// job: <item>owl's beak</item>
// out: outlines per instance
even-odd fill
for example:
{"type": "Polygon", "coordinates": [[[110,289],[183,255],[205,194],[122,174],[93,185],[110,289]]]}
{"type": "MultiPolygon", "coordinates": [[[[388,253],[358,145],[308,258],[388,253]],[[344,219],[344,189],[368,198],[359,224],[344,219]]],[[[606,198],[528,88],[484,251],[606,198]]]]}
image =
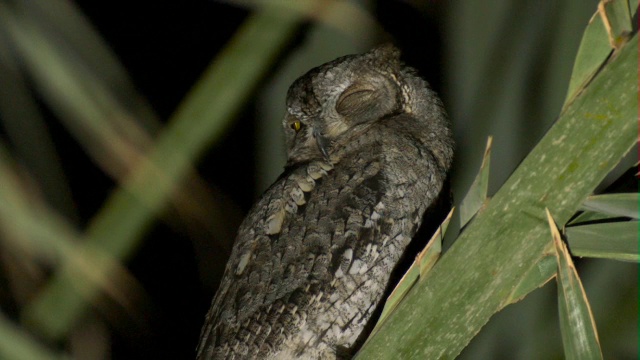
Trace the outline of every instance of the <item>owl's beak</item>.
{"type": "Polygon", "coordinates": [[[317,130],[313,130],[313,136],[315,137],[316,141],[317,144],[320,151],[323,155],[325,159],[325,160],[329,161],[330,160],[329,155],[327,149],[330,144],[330,140],[329,140],[325,137],[318,131],[317,130]]]}

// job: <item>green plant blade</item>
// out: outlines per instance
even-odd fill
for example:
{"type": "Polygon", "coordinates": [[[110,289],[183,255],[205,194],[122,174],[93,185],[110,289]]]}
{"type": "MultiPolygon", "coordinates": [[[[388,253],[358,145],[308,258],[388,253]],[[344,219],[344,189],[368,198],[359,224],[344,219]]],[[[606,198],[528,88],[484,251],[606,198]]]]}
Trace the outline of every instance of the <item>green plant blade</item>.
{"type": "Polygon", "coordinates": [[[627,41],[632,29],[631,17],[629,4],[629,0],[612,0],[607,1],[601,1],[598,6],[598,10],[608,34],[609,42],[612,48],[618,49],[623,43],[627,41]]]}
{"type": "Polygon", "coordinates": [[[36,341],[8,319],[0,312],[0,358],[4,359],[21,360],[38,360],[69,359],[67,355],[57,354],[50,349],[48,349],[36,341]]]}
{"type": "Polygon", "coordinates": [[[612,194],[594,195],[587,198],[581,207],[582,212],[566,225],[571,226],[594,221],[600,221],[622,217],[628,217],[632,219],[638,219],[639,215],[638,210],[639,194],[635,193],[620,193],[616,194],[612,194]]]}
{"type": "Polygon", "coordinates": [[[585,199],[637,141],[637,35],[633,36],[563,112],[557,121],[502,187],[428,274],[409,291],[402,302],[358,354],[359,359],[429,359],[454,358],[490,318],[495,313],[508,303],[512,291],[540,258],[548,244],[548,228],[544,208],[551,209],[559,222],[564,224],[574,214],[585,199]]]}
{"type": "Polygon", "coordinates": [[[596,74],[598,70],[606,60],[612,50],[607,39],[607,32],[600,16],[596,13],[591,19],[583,35],[576,58],[573,69],[566,99],[565,100],[565,106],[571,103],[578,94],[596,74]]]}
{"type": "MultiPolygon", "coordinates": [[[[92,220],[86,232],[87,247],[94,247],[118,259],[125,259],[131,255],[140,243],[142,236],[199,155],[215,140],[219,138],[252,90],[275,59],[280,50],[293,34],[301,18],[295,15],[274,11],[268,6],[249,17],[224,50],[214,61],[178,108],[156,143],[147,163],[143,164],[133,172],[105,203],[101,211],[92,220]]],[[[87,307],[85,299],[93,299],[98,293],[97,288],[81,278],[76,278],[65,269],[58,272],[38,297],[25,307],[22,315],[24,320],[45,337],[59,339],[65,336],[87,307]],[[76,288],[81,284],[84,290],[81,295],[76,288]]]]}
{"type": "Polygon", "coordinates": [[[571,103],[575,98],[587,85],[593,78],[611,53],[614,48],[617,48],[623,44],[620,37],[619,46],[613,44],[611,39],[613,38],[611,24],[614,23],[617,31],[621,34],[622,29],[629,30],[631,24],[629,14],[628,0],[614,0],[613,1],[601,2],[597,11],[591,19],[585,31],[581,41],[574,65],[564,107],[571,103]],[[626,11],[627,16],[623,15],[626,11]]]}
{"type": "Polygon", "coordinates": [[[610,222],[568,227],[565,230],[571,252],[574,256],[587,257],[604,258],[618,260],[640,262],[638,250],[638,237],[639,221],[622,221],[620,222],[610,222]]]}
{"type": "Polygon", "coordinates": [[[611,220],[616,217],[598,212],[590,211],[583,211],[577,216],[568,222],[566,226],[571,226],[578,225],[590,222],[611,220]]]}
{"type": "Polygon", "coordinates": [[[557,271],[558,304],[560,325],[566,359],[572,360],[593,359],[603,359],[594,319],[583,287],[567,248],[562,239],[555,223],[548,209],[547,214],[553,242],[556,251],[557,271]]]}
{"type": "Polygon", "coordinates": [[[27,77],[20,71],[20,65],[10,44],[7,33],[1,32],[0,38],[0,88],[10,91],[10,96],[4,93],[0,93],[0,120],[5,134],[3,138],[12,143],[14,154],[19,158],[35,179],[48,179],[38,182],[45,198],[55,207],[69,216],[75,216],[75,211],[71,198],[71,190],[66,180],[54,142],[47,128],[45,119],[37,102],[29,90],[27,77]]]}
{"type": "MultiPolygon", "coordinates": [[[[44,100],[93,159],[118,180],[141,158],[144,147],[150,147],[149,135],[134,121],[135,117],[117,98],[117,91],[108,88],[106,82],[99,78],[74,52],[56,44],[54,36],[17,6],[16,8],[0,3],[1,18],[25,66],[44,100]]],[[[123,91],[127,88],[126,84],[122,84],[123,91]]]]}
{"type": "Polygon", "coordinates": [[[452,208],[447,216],[443,221],[430,240],[434,244],[432,247],[426,246],[424,250],[420,252],[417,258],[418,262],[420,279],[424,279],[439,258],[442,250],[442,242],[446,233],[453,214],[456,208],[452,208]]]}
{"type": "Polygon", "coordinates": [[[77,245],[83,240],[77,230],[43,203],[32,198],[27,194],[28,190],[22,187],[15,170],[13,170],[5,150],[0,145],[0,227],[3,235],[2,239],[7,251],[18,249],[32,256],[34,261],[49,264],[65,263],[70,271],[82,278],[93,287],[97,287],[109,295],[117,302],[127,307],[127,296],[133,293],[142,294],[142,289],[121,264],[110,256],[101,251],[93,249],[79,249],[77,245]],[[126,295],[118,285],[118,281],[126,281],[126,295]],[[110,270],[108,275],[106,269],[110,270]]]}
{"type": "Polygon", "coordinates": [[[453,208],[425,247],[418,255],[409,269],[396,286],[386,301],[384,307],[372,334],[374,334],[381,325],[393,311],[402,300],[407,293],[415,284],[420,278],[424,278],[429,271],[433,267],[440,256],[442,248],[442,241],[454,212],[453,208]]]}
{"type": "Polygon", "coordinates": [[[549,244],[542,253],[540,259],[525,273],[520,281],[509,296],[505,301],[505,305],[514,303],[521,300],[532,291],[541,287],[556,276],[557,270],[555,251],[553,244],[549,243],[549,244]]]}
{"type": "Polygon", "coordinates": [[[487,195],[489,179],[490,160],[490,156],[492,144],[492,137],[488,137],[487,143],[480,168],[470,188],[460,204],[460,226],[464,227],[481,208],[487,199],[487,195]]]}
{"type": "Polygon", "coordinates": [[[634,219],[639,219],[638,205],[640,198],[640,194],[636,193],[623,193],[619,194],[612,194],[596,195],[588,197],[582,205],[582,209],[591,211],[598,212],[616,217],[628,217],[634,219]]]}

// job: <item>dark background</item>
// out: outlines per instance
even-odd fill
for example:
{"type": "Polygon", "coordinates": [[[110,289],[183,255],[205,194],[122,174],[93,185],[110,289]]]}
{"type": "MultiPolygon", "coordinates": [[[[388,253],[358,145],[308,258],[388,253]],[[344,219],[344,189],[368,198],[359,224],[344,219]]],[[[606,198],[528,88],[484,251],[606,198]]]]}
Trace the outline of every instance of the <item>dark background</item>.
{"type": "MultiPolygon", "coordinates": [[[[78,1],[77,5],[85,13],[128,71],[134,83],[162,119],[167,119],[205,68],[227,42],[251,10],[231,4],[208,1],[159,2],[142,6],[125,1],[102,2],[78,1]]],[[[218,274],[198,274],[194,248],[188,235],[160,222],[150,232],[143,246],[129,263],[127,267],[142,284],[153,302],[146,328],[113,325],[112,354],[115,358],[130,356],[146,358],[187,358],[193,355],[201,325],[216,287],[204,286],[201,277],[214,277],[206,283],[216,283],[218,274]]],[[[255,199],[254,148],[252,133],[259,118],[255,112],[256,104],[251,100],[222,141],[213,147],[198,166],[199,173],[206,182],[214,184],[233,201],[242,213],[246,213],[255,199]]],[[[403,51],[403,60],[419,70],[436,90],[441,91],[441,43],[439,26],[429,15],[403,2],[379,2],[372,11],[389,35],[378,41],[394,41],[403,51]],[[427,34],[420,37],[429,46],[411,46],[414,34],[427,34]]],[[[91,172],[92,162],[62,128],[53,134],[60,142],[56,144],[68,165],[64,167],[70,178],[93,186],[72,185],[74,201],[81,223],[86,223],[99,208],[115,183],[98,168],[91,172]]],[[[293,50],[305,41],[305,33],[311,24],[304,24],[299,27],[298,36],[287,46],[293,50]]],[[[231,233],[236,229],[241,218],[237,216],[228,223],[231,233]]],[[[432,6],[428,11],[437,12],[437,6],[432,6]]],[[[225,261],[221,259],[206,259],[202,261],[225,261]]],[[[274,67],[283,66],[280,60],[274,67]]]]}

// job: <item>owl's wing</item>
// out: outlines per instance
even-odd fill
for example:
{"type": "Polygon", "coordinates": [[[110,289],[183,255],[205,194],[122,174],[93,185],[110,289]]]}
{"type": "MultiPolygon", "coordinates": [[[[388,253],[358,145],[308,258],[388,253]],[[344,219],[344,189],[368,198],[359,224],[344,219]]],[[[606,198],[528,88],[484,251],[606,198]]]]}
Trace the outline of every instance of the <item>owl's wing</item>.
{"type": "Polygon", "coordinates": [[[301,224],[308,194],[317,184],[334,167],[330,164],[318,161],[303,165],[284,173],[263,195],[250,211],[240,227],[220,285],[205,321],[198,348],[198,358],[223,358],[229,347],[245,336],[247,320],[255,316],[258,309],[272,305],[283,297],[306,278],[297,277],[292,281],[295,270],[285,265],[299,262],[298,258],[293,259],[294,244],[299,243],[304,235],[296,224],[301,224]]]}
{"type": "MultiPolygon", "coordinates": [[[[330,260],[319,272],[312,271],[307,278],[314,306],[305,307],[306,323],[301,327],[298,348],[333,348],[334,353],[339,350],[349,354],[364,340],[363,330],[369,323],[380,304],[391,274],[419,226],[425,209],[431,202],[429,188],[438,188],[430,182],[436,178],[425,175],[432,162],[425,158],[416,146],[402,146],[411,142],[398,142],[397,136],[378,131],[379,138],[366,144],[355,144],[361,151],[356,152],[336,165],[335,173],[312,193],[304,216],[306,254],[319,254],[322,248],[329,250],[328,256],[330,260]]],[[[316,267],[318,255],[311,255],[316,267]]]]}
{"type": "Polygon", "coordinates": [[[271,353],[284,348],[300,350],[311,345],[317,348],[327,348],[339,343],[352,345],[379,303],[390,274],[418,226],[423,212],[432,199],[424,189],[440,190],[432,184],[442,181],[427,173],[424,166],[432,161],[415,161],[425,156],[412,146],[405,148],[365,149],[348,161],[339,162],[333,172],[330,165],[317,162],[303,165],[282,176],[262,197],[242,224],[222,281],[206,321],[199,348],[199,357],[225,358],[232,354],[248,356],[271,353]]]}

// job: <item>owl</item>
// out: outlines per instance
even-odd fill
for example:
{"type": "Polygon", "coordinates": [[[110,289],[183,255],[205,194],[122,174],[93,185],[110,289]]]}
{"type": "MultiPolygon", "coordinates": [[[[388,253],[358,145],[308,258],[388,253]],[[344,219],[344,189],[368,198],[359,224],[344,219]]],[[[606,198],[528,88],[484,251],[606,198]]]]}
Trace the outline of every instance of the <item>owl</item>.
{"type": "Polygon", "coordinates": [[[438,97],[413,69],[403,64],[395,47],[387,44],[363,54],[342,57],[313,69],[296,80],[288,91],[283,126],[288,157],[284,172],[253,207],[241,225],[221,283],[206,318],[197,352],[198,359],[333,359],[350,358],[364,341],[384,302],[385,290],[389,289],[390,276],[422,222],[424,212],[432,206],[442,190],[453,156],[453,142],[446,114],[438,97]]]}

